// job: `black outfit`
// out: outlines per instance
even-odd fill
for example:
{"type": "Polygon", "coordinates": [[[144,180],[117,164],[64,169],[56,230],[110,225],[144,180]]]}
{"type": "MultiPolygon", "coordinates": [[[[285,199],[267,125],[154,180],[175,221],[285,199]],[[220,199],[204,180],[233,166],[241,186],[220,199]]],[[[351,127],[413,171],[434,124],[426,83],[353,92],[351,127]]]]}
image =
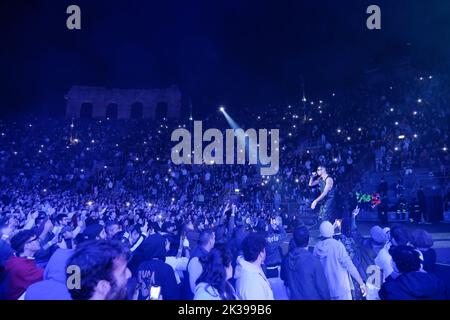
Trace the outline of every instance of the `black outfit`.
{"type": "Polygon", "coordinates": [[[283,262],[281,270],[281,278],[289,289],[291,300],[330,300],[330,295],[328,285],[323,268],[318,258],[304,248],[296,248],[288,254],[283,262]]]}
{"type": "Polygon", "coordinates": [[[382,300],[444,300],[448,299],[445,285],[442,280],[441,280],[433,274],[422,272],[409,272],[411,273],[402,274],[394,279],[390,275],[386,280],[386,281],[381,287],[379,295],[382,300]]]}
{"type": "Polygon", "coordinates": [[[158,233],[151,235],[146,239],[143,242],[134,253],[129,266],[136,281],[139,288],[138,300],[144,300],[148,299],[150,291],[150,286],[161,286],[161,294],[164,300],[176,300],[180,299],[180,292],[176,280],[174,272],[171,266],[164,262],[166,254],[165,249],[165,238],[158,233]]]}
{"type": "MultiPolygon", "coordinates": [[[[321,200],[322,203],[319,210],[319,218],[322,222],[323,221],[327,220],[333,223],[336,216],[336,184],[334,183],[332,188],[331,189],[322,201],[321,200]]],[[[321,193],[324,191],[326,184],[326,180],[332,177],[328,176],[327,176],[325,180],[324,180],[320,178],[319,185],[321,193]]]]}
{"type": "Polygon", "coordinates": [[[152,285],[161,287],[161,293],[163,300],[180,300],[179,290],[174,273],[174,271],[170,265],[158,259],[153,259],[144,262],[139,265],[137,272],[138,285],[140,289],[139,292],[138,300],[147,300],[149,297],[149,289],[152,285]]]}

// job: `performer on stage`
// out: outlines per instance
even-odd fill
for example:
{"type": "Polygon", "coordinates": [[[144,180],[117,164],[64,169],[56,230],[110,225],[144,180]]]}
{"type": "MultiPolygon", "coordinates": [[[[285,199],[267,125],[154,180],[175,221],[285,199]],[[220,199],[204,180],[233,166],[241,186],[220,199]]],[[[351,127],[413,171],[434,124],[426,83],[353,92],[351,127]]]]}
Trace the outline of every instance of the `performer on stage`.
{"type": "Polygon", "coordinates": [[[317,172],[313,172],[312,176],[310,178],[309,182],[309,186],[312,187],[318,185],[320,186],[321,193],[312,203],[310,208],[314,210],[318,204],[322,201],[319,212],[319,220],[323,221],[327,220],[333,223],[336,215],[335,210],[336,210],[335,199],[336,198],[335,193],[336,189],[334,186],[334,182],[327,172],[326,168],[323,166],[318,166],[317,172]]]}

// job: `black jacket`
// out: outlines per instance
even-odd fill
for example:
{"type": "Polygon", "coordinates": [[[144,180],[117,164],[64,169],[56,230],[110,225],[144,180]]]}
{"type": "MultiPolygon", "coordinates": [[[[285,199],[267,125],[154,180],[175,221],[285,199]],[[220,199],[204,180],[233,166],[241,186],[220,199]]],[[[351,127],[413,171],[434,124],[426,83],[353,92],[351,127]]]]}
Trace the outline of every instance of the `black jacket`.
{"type": "Polygon", "coordinates": [[[287,255],[282,265],[281,277],[284,281],[290,292],[290,300],[329,300],[330,296],[327,281],[321,264],[318,258],[314,256],[308,251],[302,248],[296,248],[287,255]]]}
{"type": "Polygon", "coordinates": [[[379,295],[382,300],[444,300],[448,298],[447,295],[445,285],[442,280],[441,280],[433,274],[422,272],[409,272],[411,273],[402,274],[395,279],[390,276],[386,279],[386,281],[381,287],[379,295]]]}

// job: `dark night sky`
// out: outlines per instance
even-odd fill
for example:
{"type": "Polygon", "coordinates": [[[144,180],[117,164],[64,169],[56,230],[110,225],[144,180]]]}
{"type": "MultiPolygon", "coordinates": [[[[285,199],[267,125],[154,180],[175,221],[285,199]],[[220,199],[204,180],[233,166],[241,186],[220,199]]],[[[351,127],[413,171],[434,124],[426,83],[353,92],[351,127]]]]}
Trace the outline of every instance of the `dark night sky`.
{"type": "Polygon", "coordinates": [[[83,0],[5,0],[0,3],[0,33],[1,37],[0,60],[0,111],[2,115],[21,112],[64,114],[64,93],[74,84],[129,88],[151,88],[178,84],[186,98],[191,96],[195,109],[210,112],[223,103],[231,108],[246,105],[255,107],[283,101],[293,101],[300,95],[300,74],[304,77],[309,94],[319,95],[342,88],[350,88],[358,83],[365,68],[377,64],[383,65],[407,55],[417,67],[432,71],[441,71],[443,60],[448,62],[450,55],[450,2],[439,0],[416,1],[410,0],[383,1],[347,0],[291,0],[269,1],[226,0],[129,0],[125,1],[83,0]],[[382,11],[382,31],[370,31],[366,29],[366,7],[371,4],[379,4],[382,11]],[[71,4],[80,5],[82,13],[82,31],[70,31],[66,29],[66,7],[71,4]]]}

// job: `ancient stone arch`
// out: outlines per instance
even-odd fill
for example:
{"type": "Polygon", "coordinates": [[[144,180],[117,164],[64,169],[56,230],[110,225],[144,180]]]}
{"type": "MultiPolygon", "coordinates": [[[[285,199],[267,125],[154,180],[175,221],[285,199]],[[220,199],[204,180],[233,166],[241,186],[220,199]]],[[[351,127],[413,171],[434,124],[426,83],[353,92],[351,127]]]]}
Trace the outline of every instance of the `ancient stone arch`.
{"type": "Polygon", "coordinates": [[[82,114],[82,106],[86,118],[86,106],[92,105],[92,118],[104,118],[108,115],[117,115],[117,119],[129,119],[132,115],[138,117],[156,119],[158,110],[158,115],[164,114],[169,118],[179,118],[181,111],[181,94],[178,88],[175,86],[163,89],[151,89],[147,90],[131,89],[109,89],[102,87],[73,86],[65,96],[66,102],[66,118],[79,118],[82,114]]]}

